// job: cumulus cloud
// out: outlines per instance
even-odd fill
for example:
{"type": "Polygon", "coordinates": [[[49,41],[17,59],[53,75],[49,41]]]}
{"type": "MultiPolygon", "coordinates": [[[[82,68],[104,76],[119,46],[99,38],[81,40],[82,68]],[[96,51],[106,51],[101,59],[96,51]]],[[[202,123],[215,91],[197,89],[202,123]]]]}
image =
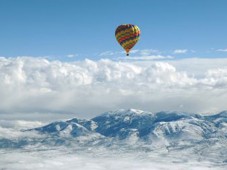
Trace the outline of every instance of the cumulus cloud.
{"type": "Polygon", "coordinates": [[[208,68],[199,76],[189,74],[190,69],[184,72],[184,68],[178,69],[176,62],[156,62],[152,61],[146,62],[115,61],[103,59],[97,61],[87,60],[75,62],[50,61],[46,59],[28,57],[8,58],[0,57],[0,112],[2,116],[4,113],[9,115],[13,113],[75,113],[75,116],[86,117],[91,117],[101,112],[123,108],[134,108],[151,111],[170,110],[180,110],[192,112],[216,112],[226,109],[225,102],[227,98],[227,68],[223,67],[210,69],[208,68]]]}
{"type": "Polygon", "coordinates": [[[183,58],[185,59],[177,60],[170,60],[167,62],[177,68],[178,71],[183,71],[187,72],[188,75],[192,75],[198,78],[200,78],[204,77],[207,71],[212,70],[223,68],[221,69],[227,69],[227,58],[183,58]]]}
{"type": "Polygon", "coordinates": [[[186,49],[176,49],[176,51],[175,49],[173,53],[176,54],[184,54],[188,52],[188,50],[186,49]]]}

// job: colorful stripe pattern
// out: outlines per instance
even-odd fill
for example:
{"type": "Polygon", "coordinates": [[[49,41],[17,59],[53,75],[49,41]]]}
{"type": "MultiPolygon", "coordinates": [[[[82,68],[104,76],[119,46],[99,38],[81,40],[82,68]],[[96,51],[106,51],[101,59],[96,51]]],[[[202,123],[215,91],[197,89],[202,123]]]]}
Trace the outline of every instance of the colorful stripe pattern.
{"type": "Polygon", "coordinates": [[[115,32],[115,34],[116,38],[120,45],[124,48],[127,53],[127,56],[129,52],[134,46],[138,41],[140,37],[140,28],[139,30],[138,26],[130,24],[126,24],[118,26],[115,32]]]}

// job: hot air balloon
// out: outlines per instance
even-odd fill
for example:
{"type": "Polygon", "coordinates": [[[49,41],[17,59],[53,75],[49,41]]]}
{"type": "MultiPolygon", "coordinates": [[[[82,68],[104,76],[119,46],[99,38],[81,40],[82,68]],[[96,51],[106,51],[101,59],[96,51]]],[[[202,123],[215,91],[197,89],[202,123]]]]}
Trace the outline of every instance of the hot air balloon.
{"type": "Polygon", "coordinates": [[[126,52],[127,57],[128,56],[130,51],[135,45],[138,41],[140,37],[140,30],[138,26],[130,24],[123,24],[118,26],[115,32],[115,36],[120,45],[123,47],[126,52]]]}

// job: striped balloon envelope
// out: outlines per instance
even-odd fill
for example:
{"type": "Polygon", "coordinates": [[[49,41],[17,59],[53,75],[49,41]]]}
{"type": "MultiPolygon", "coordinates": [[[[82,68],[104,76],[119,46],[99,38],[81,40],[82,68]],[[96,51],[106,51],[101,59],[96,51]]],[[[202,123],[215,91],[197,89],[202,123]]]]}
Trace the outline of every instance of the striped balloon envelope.
{"type": "Polygon", "coordinates": [[[128,56],[131,49],[133,48],[140,38],[140,30],[138,26],[130,24],[124,24],[119,26],[118,26],[115,32],[115,36],[120,45],[123,47],[126,52],[127,56],[128,56]]]}

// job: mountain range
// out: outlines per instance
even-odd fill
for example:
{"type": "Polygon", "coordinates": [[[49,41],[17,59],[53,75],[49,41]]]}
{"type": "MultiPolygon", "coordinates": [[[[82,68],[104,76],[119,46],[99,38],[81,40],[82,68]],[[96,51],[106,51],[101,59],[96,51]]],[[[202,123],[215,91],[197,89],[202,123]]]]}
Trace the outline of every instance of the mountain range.
{"type": "Polygon", "coordinates": [[[31,131],[36,131],[42,134],[47,134],[53,136],[66,137],[72,137],[74,138],[82,136],[96,135],[101,137],[114,138],[120,140],[127,139],[131,137],[135,137],[139,140],[147,142],[151,141],[155,139],[163,139],[163,138],[171,140],[191,140],[198,141],[217,138],[227,138],[227,112],[225,111],[218,114],[208,116],[204,116],[199,114],[194,114],[179,112],[159,112],[155,113],[147,112],[139,110],[131,109],[127,110],[121,109],[123,110],[112,111],[104,113],[100,115],[89,120],[81,119],[74,118],[70,120],[53,122],[45,126],[32,129],[28,129],[31,131]]]}
{"type": "Polygon", "coordinates": [[[65,146],[69,147],[71,146],[81,148],[94,147],[121,148],[151,151],[158,149],[160,150],[173,151],[183,151],[200,153],[202,155],[210,155],[222,157],[222,161],[227,161],[227,111],[224,111],[217,114],[207,115],[179,112],[161,112],[153,113],[145,111],[133,109],[122,109],[120,110],[106,112],[89,120],[75,118],[68,120],[54,122],[41,127],[22,130],[21,133],[28,134],[14,139],[4,138],[0,138],[0,148],[16,148],[48,146],[48,147],[65,146]]]}

